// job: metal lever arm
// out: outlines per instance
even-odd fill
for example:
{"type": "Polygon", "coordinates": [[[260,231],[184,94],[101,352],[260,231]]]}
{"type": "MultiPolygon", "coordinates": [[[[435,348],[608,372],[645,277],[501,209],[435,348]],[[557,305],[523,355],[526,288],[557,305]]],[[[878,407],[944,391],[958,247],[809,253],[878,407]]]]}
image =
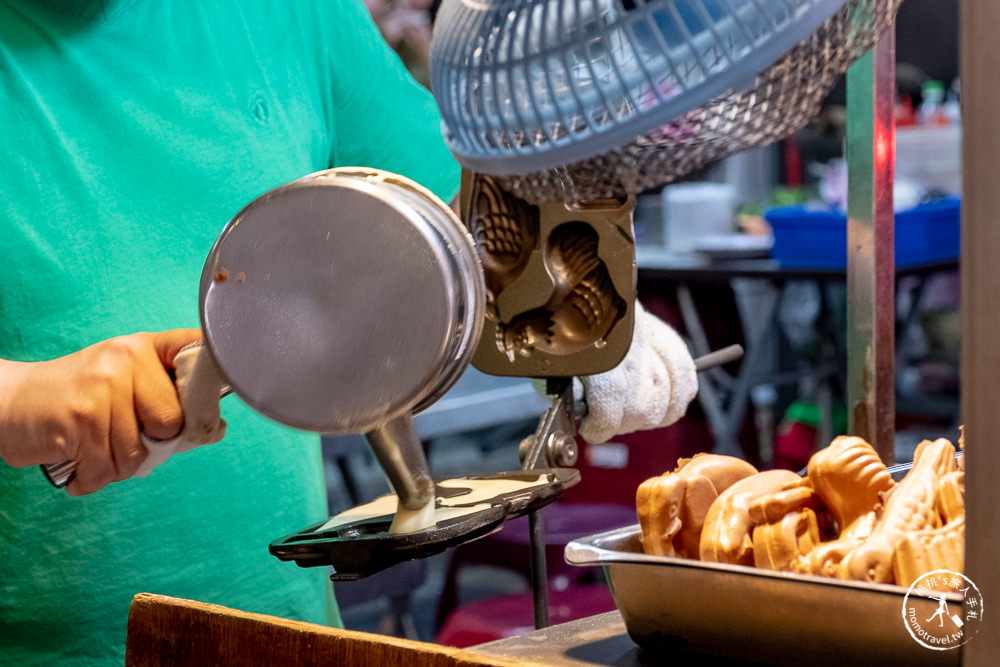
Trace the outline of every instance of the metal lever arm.
{"type": "MultiPolygon", "coordinates": [[[[572,377],[547,378],[546,394],[555,396],[551,406],[542,414],[535,433],[522,441],[518,450],[524,470],[542,467],[569,467],[575,464],[578,454],[576,439],[576,421],[587,414],[586,399],[574,400],[572,377]]],[[[701,372],[710,368],[739,359],[743,353],[742,345],[734,344],[699,357],[694,360],[696,372],[701,372]]]]}
{"type": "Polygon", "coordinates": [[[542,467],[568,467],[576,464],[577,452],[575,437],[576,430],[575,425],[576,418],[575,407],[583,406],[582,402],[574,402],[572,378],[560,378],[548,378],[547,385],[547,394],[556,394],[551,406],[542,413],[536,432],[522,441],[519,450],[523,470],[530,470],[542,467]]]}

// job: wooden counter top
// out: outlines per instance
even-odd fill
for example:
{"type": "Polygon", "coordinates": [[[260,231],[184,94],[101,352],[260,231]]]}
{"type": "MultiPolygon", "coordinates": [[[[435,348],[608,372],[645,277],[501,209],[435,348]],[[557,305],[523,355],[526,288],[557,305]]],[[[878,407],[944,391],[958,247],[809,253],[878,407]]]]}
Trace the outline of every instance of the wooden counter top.
{"type": "Polygon", "coordinates": [[[341,665],[353,667],[390,667],[403,666],[428,667],[592,667],[605,665],[618,667],[687,666],[709,667],[742,664],[676,652],[669,655],[647,656],[629,639],[619,612],[615,611],[489,643],[463,649],[369,633],[340,629],[235,610],[222,606],[142,592],[133,599],[129,615],[125,667],[273,667],[303,667],[341,665]]]}
{"type": "Polygon", "coordinates": [[[348,666],[353,667],[508,667],[539,664],[531,660],[478,655],[471,651],[381,635],[340,629],[230,609],[226,607],[142,592],[134,597],[129,613],[125,667],[314,667],[348,666]]]}
{"type": "Polygon", "coordinates": [[[687,667],[726,667],[738,665],[746,666],[754,664],[690,654],[679,650],[668,655],[644,653],[629,637],[619,611],[606,613],[497,641],[470,647],[470,651],[482,656],[536,662],[555,667],[687,667]]]}

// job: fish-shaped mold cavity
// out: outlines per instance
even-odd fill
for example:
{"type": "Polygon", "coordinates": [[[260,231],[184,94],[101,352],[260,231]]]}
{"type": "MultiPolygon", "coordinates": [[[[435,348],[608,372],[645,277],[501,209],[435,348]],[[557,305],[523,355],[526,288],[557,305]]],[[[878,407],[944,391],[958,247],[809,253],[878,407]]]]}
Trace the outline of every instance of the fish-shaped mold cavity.
{"type": "Polygon", "coordinates": [[[574,354],[593,346],[601,346],[615,324],[626,315],[628,306],[616,289],[604,262],[598,255],[599,235],[588,223],[576,221],[561,224],[550,233],[545,252],[546,264],[555,286],[548,300],[544,305],[516,315],[497,328],[497,345],[512,361],[517,355],[530,356],[536,351],[559,356],[574,354]]]}
{"type": "Polygon", "coordinates": [[[522,273],[539,241],[539,213],[537,207],[531,205],[502,189],[494,179],[487,176],[478,175],[474,180],[468,218],[468,227],[474,239],[484,270],[484,277],[487,290],[488,314],[495,317],[494,303],[498,294],[522,273]]]}

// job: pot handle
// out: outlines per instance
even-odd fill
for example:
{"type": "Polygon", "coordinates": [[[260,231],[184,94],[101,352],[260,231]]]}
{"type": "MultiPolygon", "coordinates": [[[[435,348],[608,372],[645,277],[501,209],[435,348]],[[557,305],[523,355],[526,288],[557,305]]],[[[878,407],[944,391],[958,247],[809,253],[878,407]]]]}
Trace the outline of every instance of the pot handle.
{"type": "MultiPolygon", "coordinates": [[[[147,456],[133,476],[144,477],[173,454],[187,451],[197,446],[219,442],[225,433],[225,422],[220,419],[217,401],[212,401],[216,395],[220,398],[229,394],[231,390],[221,379],[209,354],[203,343],[199,342],[186,346],[179,351],[174,360],[176,372],[175,383],[185,419],[185,424],[180,434],[168,440],[159,440],[140,432],[140,439],[147,450],[147,456]]],[[[77,463],[70,460],[40,466],[48,481],[57,488],[62,488],[69,484],[75,475],[77,463]]]]}

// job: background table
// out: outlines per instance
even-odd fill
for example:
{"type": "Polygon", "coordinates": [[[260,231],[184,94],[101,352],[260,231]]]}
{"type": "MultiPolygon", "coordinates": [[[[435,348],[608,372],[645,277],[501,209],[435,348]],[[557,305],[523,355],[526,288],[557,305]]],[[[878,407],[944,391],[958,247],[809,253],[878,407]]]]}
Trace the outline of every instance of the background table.
{"type": "MultiPolygon", "coordinates": [[[[681,253],[640,246],[637,251],[638,280],[640,292],[658,294],[677,303],[686,339],[694,356],[705,354],[712,348],[703,323],[703,314],[715,306],[711,303],[699,303],[695,295],[700,285],[728,285],[735,293],[742,329],[733,336],[742,335],[745,354],[734,375],[716,368],[700,377],[698,398],[715,436],[715,452],[744,457],[738,438],[748,408],[757,402],[765,412],[773,409],[775,387],[805,381],[816,390],[821,409],[818,442],[828,442],[833,435],[832,405],[846,384],[846,323],[837,319],[842,310],[846,270],[842,268],[810,267],[784,267],[772,258],[713,258],[695,253],[681,253]],[[781,340],[780,306],[792,288],[802,284],[814,284],[819,300],[815,327],[823,350],[822,357],[811,364],[800,363],[789,372],[777,366],[776,356],[781,340]]],[[[912,277],[914,286],[907,307],[898,320],[897,334],[912,325],[919,315],[921,294],[927,279],[937,273],[957,270],[958,260],[896,268],[897,283],[902,277],[912,277]]],[[[766,419],[760,419],[766,427],[758,430],[760,464],[772,464],[772,443],[766,419]]]]}

